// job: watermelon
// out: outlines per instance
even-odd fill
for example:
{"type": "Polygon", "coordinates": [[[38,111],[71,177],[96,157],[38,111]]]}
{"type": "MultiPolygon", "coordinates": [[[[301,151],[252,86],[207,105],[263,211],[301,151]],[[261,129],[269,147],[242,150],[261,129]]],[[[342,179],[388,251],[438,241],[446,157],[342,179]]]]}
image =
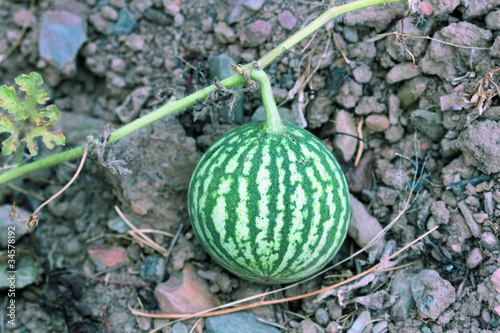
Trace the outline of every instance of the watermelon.
{"type": "Polygon", "coordinates": [[[215,142],[205,153],[195,169],[190,182],[188,196],[189,215],[194,232],[207,252],[222,266],[231,272],[248,280],[267,284],[286,283],[298,280],[317,272],[330,262],[345,239],[350,217],[349,191],[344,175],[338,163],[328,148],[317,138],[307,131],[292,124],[284,123],[286,131],[279,134],[268,134],[263,131],[264,122],[252,122],[231,130],[215,142]]]}

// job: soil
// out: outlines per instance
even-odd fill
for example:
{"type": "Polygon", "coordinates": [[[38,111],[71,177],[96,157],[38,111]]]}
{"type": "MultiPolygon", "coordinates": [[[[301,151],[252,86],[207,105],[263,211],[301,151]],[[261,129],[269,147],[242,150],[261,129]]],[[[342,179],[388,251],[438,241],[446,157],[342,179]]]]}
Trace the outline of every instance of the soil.
{"type": "MultiPolygon", "coordinates": [[[[437,225],[439,229],[382,267],[386,268],[338,290],[303,300],[247,310],[277,327],[255,321],[247,331],[261,332],[500,332],[500,101],[498,94],[500,60],[500,1],[430,0],[416,2],[423,14],[418,17],[406,17],[405,3],[378,6],[347,14],[320,31],[309,45],[307,39],[268,66],[277,101],[290,121],[306,127],[332,149],[348,176],[353,200],[353,227],[335,262],[360,249],[404,210],[387,234],[364,254],[302,285],[270,297],[285,297],[313,291],[367,269],[437,225]],[[296,82],[312,73],[312,79],[298,90],[296,82]],[[361,161],[357,163],[360,137],[363,141],[361,161]],[[411,205],[405,209],[404,204],[409,195],[411,205]],[[401,31],[414,37],[393,35],[401,31]]],[[[186,199],[190,175],[204,151],[220,136],[237,125],[259,117],[260,95],[258,90],[244,93],[243,101],[236,104],[233,118],[206,101],[177,115],[161,120],[108,147],[104,162],[91,155],[76,182],[39,214],[39,227],[16,241],[17,260],[32,258],[33,275],[25,287],[16,289],[15,328],[8,324],[8,289],[2,288],[2,332],[147,332],[170,321],[135,316],[128,307],[152,313],[174,312],[191,313],[204,306],[223,304],[265,291],[267,287],[247,282],[222,269],[205,253],[190,228],[186,199]],[[116,205],[138,228],[159,230],[177,237],[154,233],[149,236],[169,252],[168,259],[135,241],[115,210],[116,205]],[[183,285],[178,292],[170,290],[174,280],[183,285]],[[200,297],[200,304],[188,299],[200,297]]],[[[326,10],[328,1],[160,0],[38,0],[24,36],[21,29],[29,13],[30,0],[0,1],[0,55],[20,37],[19,46],[0,63],[0,82],[12,87],[17,76],[35,71],[42,75],[51,100],[63,113],[59,127],[67,137],[66,146],[51,150],[41,148],[41,157],[83,144],[89,134],[102,138],[106,125],[113,129],[204,87],[229,68],[231,61],[242,64],[257,60],[326,10]]],[[[31,212],[68,182],[79,162],[75,160],[35,172],[0,189],[0,204],[31,212]]],[[[187,332],[193,328],[197,332],[236,332],[229,319],[192,321],[163,328],[163,332],[187,332]]],[[[3,155],[1,165],[5,168],[14,161],[3,155]]]]}

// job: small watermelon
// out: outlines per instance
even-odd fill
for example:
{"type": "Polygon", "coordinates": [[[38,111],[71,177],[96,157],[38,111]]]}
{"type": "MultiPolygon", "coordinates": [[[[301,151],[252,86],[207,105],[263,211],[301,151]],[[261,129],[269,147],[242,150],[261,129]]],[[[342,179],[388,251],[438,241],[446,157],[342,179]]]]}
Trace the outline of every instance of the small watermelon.
{"type": "Polygon", "coordinates": [[[275,106],[272,117],[284,126],[282,133],[268,134],[265,122],[252,122],[231,130],[215,142],[205,153],[197,165],[190,181],[188,197],[188,208],[192,226],[196,235],[207,252],[222,266],[234,274],[251,281],[268,284],[287,283],[296,281],[316,273],[332,260],[345,238],[350,217],[349,191],[343,172],[330,150],[317,138],[306,130],[291,124],[280,122],[275,106]]]}

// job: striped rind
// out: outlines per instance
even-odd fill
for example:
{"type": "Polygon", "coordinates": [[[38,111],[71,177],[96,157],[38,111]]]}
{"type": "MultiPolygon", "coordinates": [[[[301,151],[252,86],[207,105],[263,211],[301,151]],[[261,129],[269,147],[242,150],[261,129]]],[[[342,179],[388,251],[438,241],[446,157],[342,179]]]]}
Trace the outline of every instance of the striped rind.
{"type": "Polygon", "coordinates": [[[261,129],[263,122],[254,122],[239,127],[227,133],[214,143],[202,157],[192,176],[189,187],[188,200],[189,214],[194,231],[206,251],[221,265],[238,276],[261,283],[286,283],[304,278],[320,270],[332,259],[345,239],[350,217],[349,191],[344,175],[338,163],[325,145],[310,132],[291,124],[285,124],[287,129],[284,134],[265,134],[261,129]]]}

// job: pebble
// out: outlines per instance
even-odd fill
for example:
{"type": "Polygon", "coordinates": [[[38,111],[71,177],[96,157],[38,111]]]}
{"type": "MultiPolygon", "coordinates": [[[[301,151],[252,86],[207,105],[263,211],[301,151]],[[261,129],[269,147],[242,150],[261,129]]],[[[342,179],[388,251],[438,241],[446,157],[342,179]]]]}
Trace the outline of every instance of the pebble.
{"type": "Polygon", "coordinates": [[[87,39],[86,21],[81,17],[72,13],[61,11],[47,11],[43,13],[40,28],[39,40],[38,44],[40,57],[49,62],[53,65],[62,70],[67,66],[76,66],[75,61],[77,55],[80,48],[87,39]]]}
{"type": "Polygon", "coordinates": [[[358,32],[356,28],[347,26],[344,26],[342,32],[345,40],[351,43],[357,43],[359,39],[358,34],[358,32]]]}
{"type": "Polygon", "coordinates": [[[177,13],[174,17],[174,26],[179,27],[183,26],[185,19],[183,15],[179,13],[177,13]]]}
{"type": "Polygon", "coordinates": [[[351,170],[346,173],[346,177],[349,187],[350,191],[353,193],[361,193],[364,189],[368,190],[372,188],[372,175],[374,161],[373,154],[372,150],[368,150],[361,159],[359,164],[355,169],[351,170]]]}
{"type": "Polygon", "coordinates": [[[384,104],[378,102],[377,98],[374,96],[363,96],[355,108],[355,113],[359,115],[368,115],[372,113],[380,113],[384,112],[386,108],[384,104]]]}
{"type": "Polygon", "coordinates": [[[398,90],[397,96],[401,102],[402,108],[406,108],[417,100],[427,87],[429,80],[430,79],[419,76],[405,82],[402,87],[398,90]]]}
{"type": "Polygon", "coordinates": [[[487,250],[491,251],[495,251],[500,250],[500,239],[493,233],[489,232],[485,232],[481,234],[481,243],[487,250]]]}
{"type": "Polygon", "coordinates": [[[372,333],[383,333],[388,331],[388,322],[386,321],[381,321],[374,326],[372,330],[372,333]]]}
{"type": "Polygon", "coordinates": [[[165,271],[165,259],[160,257],[152,256],[147,256],[144,263],[140,269],[141,276],[145,281],[150,282],[154,282],[158,283],[162,282],[164,277],[165,271]]]}
{"type": "MultiPolygon", "coordinates": [[[[17,27],[22,28],[24,25],[28,15],[30,15],[29,12],[30,11],[26,9],[22,9],[17,11],[16,11],[13,17],[12,18],[14,23],[17,27]]],[[[29,25],[30,25],[35,22],[35,16],[33,15],[30,20],[29,25]]]]}
{"type": "Polygon", "coordinates": [[[163,312],[176,314],[181,313],[194,313],[206,310],[220,305],[220,301],[215,296],[209,292],[207,282],[196,274],[194,266],[190,263],[186,263],[182,271],[173,273],[166,282],[158,284],[155,290],[155,297],[159,305],[163,312]]]}
{"type": "Polygon", "coordinates": [[[109,0],[109,4],[114,7],[118,9],[120,9],[126,7],[126,0],[109,0]]]}
{"type": "Polygon", "coordinates": [[[441,278],[437,271],[427,269],[429,270],[424,270],[412,278],[411,283],[411,289],[419,314],[423,318],[429,318],[435,320],[440,316],[442,312],[448,308],[456,300],[456,293],[454,288],[449,281],[441,278]]]}
{"type": "Polygon", "coordinates": [[[340,324],[335,321],[331,321],[326,328],[326,332],[329,333],[340,333],[342,330],[342,328],[340,324]]]}
{"type": "Polygon", "coordinates": [[[335,117],[334,126],[336,132],[338,132],[335,136],[333,142],[334,147],[341,153],[343,161],[346,162],[350,161],[353,158],[357,148],[358,142],[359,141],[355,138],[348,135],[358,136],[354,118],[352,113],[341,110],[336,113],[335,117]]]}
{"type": "Polygon", "coordinates": [[[73,237],[68,241],[63,244],[62,249],[62,253],[67,256],[70,257],[76,256],[80,254],[81,254],[83,248],[80,242],[77,238],[73,237]]]}
{"type": "Polygon", "coordinates": [[[188,328],[185,324],[181,322],[176,322],[172,327],[172,333],[187,333],[189,332],[188,328]]]}
{"type": "Polygon", "coordinates": [[[334,104],[331,99],[325,96],[318,96],[308,105],[307,120],[308,125],[311,129],[320,127],[329,120],[330,117],[333,113],[335,109],[334,104]]]}
{"type": "Polygon", "coordinates": [[[297,20],[293,14],[288,10],[283,10],[278,16],[278,20],[280,24],[284,29],[291,30],[296,26],[297,20]]]}
{"type": "MultiPolygon", "coordinates": [[[[351,238],[355,241],[358,246],[362,248],[369,244],[383,229],[381,225],[377,219],[369,214],[363,204],[352,195],[350,195],[351,205],[351,218],[348,233],[351,238]]],[[[385,238],[383,237],[368,249],[369,253],[375,251],[376,257],[380,255],[385,247],[386,243],[385,238]]]]}
{"type": "Polygon", "coordinates": [[[246,47],[253,47],[258,46],[265,43],[265,42],[269,36],[271,31],[272,25],[269,21],[258,20],[249,24],[244,27],[244,31],[241,33],[240,38],[241,43],[246,47]]]}
{"type": "Polygon", "coordinates": [[[442,113],[436,112],[429,112],[431,111],[417,109],[411,112],[410,119],[415,127],[426,135],[434,141],[438,141],[444,137],[446,130],[443,125],[443,118],[442,113]]]}
{"type": "Polygon", "coordinates": [[[404,134],[405,131],[403,127],[398,125],[399,126],[390,126],[385,132],[385,137],[388,141],[392,143],[399,142],[402,138],[404,134]]]}
{"type": "Polygon", "coordinates": [[[480,265],[482,262],[484,258],[482,251],[478,248],[475,248],[471,250],[467,256],[466,261],[466,265],[469,270],[473,269],[480,265]]]}
{"type": "Polygon", "coordinates": [[[355,107],[360,98],[363,94],[363,90],[362,85],[353,80],[348,78],[340,88],[339,93],[335,96],[335,100],[340,104],[346,108],[351,108],[355,107]]]}
{"type": "Polygon", "coordinates": [[[369,131],[374,132],[380,132],[384,131],[388,129],[390,125],[389,119],[384,115],[369,115],[366,119],[366,126],[369,131]]]}
{"type": "Polygon", "coordinates": [[[331,319],[336,320],[340,319],[342,316],[342,307],[338,304],[337,300],[331,299],[326,302],[326,303],[328,310],[329,315],[331,319]]]}
{"type": "Polygon", "coordinates": [[[224,21],[219,21],[214,27],[214,33],[216,38],[222,43],[226,44],[233,43],[236,39],[236,35],[233,29],[227,25],[224,21]]]}
{"type": "Polygon", "coordinates": [[[118,73],[125,73],[127,69],[127,65],[126,61],[120,58],[113,58],[111,61],[110,68],[114,71],[118,73]]]}
{"type": "Polygon", "coordinates": [[[130,3],[130,8],[131,8],[133,12],[142,14],[153,5],[153,4],[152,0],[133,0],[131,4],[130,3]]]}
{"type": "Polygon", "coordinates": [[[400,63],[395,66],[387,73],[386,80],[389,84],[393,84],[401,81],[410,79],[419,75],[421,72],[420,68],[416,66],[410,62],[406,62],[404,63],[400,63]]]}
{"type": "Polygon", "coordinates": [[[148,8],[144,11],[143,15],[145,19],[152,22],[162,26],[169,25],[171,25],[173,22],[172,18],[168,16],[162,12],[153,8],[148,8]]]}
{"type": "Polygon", "coordinates": [[[112,29],[111,34],[115,35],[116,36],[120,36],[129,35],[132,31],[135,26],[136,22],[137,22],[134,16],[128,9],[124,8],[120,10],[117,22],[112,26],[112,29]]]}
{"type": "Polygon", "coordinates": [[[492,47],[491,48],[491,56],[494,58],[500,58],[500,36],[497,36],[495,39],[495,40],[492,47]]]}
{"type": "Polygon", "coordinates": [[[207,317],[205,320],[206,333],[239,333],[243,332],[262,333],[279,333],[280,331],[274,327],[258,321],[256,316],[247,312],[242,311],[218,316],[207,317]]]}
{"type": "Polygon", "coordinates": [[[9,227],[11,227],[15,230],[14,234],[14,238],[16,242],[22,237],[31,232],[27,232],[26,225],[25,221],[29,218],[30,212],[20,207],[16,207],[17,216],[13,216],[13,222],[8,219],[9,215],[12,211],[12,205],[6,204],[0,206],[0,230],[3,230],[0,234],[0,249],[6,249],[8,245],[9,235],[9,227]]]}
{"type": "Polygon", "coordinates": [[[371,320],[371,316],[369,311],[362,311],[358,316],[353,323],[351,327],[347,332],[348,333],[361,333],[362,331],[371,332],[372,328],[371,320]]]}
{"type": "MultiPolygon", "coordinates": [[[[41,273],[39,265],[33,257],[28,255],[29,256],[20,256],[16,257],[15,289],[21,289],[35,282],[41,273]]],[[[0,264],[0,291],[7,293],[6,289],[10,289],[10,274],[6,272],[9,270],[6,261],[1,263],[0,264]]]]}
{"type": "Polygon", "coordinates": [[[316,333],[316,327],[312,320],[308,318],[302,321],[301,321],[300,325],[298,329],[298,333],[316,333]]]}
{"type": "Polygon", "coordinates": [[[354,69],[353,72],[354,77],[357,82],[362,83],[368,83],[372,77],[373,73],[367,65],[363,64],[354,69]]]}
{"type": "Polygon", "coordinates": [[[345,68],[336,66],[330,72],[326,80],[326,87],[331,97],[335,96],[339,93],[340,89],[345,81],[349,76],[349,74],[345,68]]]}
{"type": "Polygon", "coordinates": [[[109,21],[116,21],[118,18],[118,13],[113,7],[109,6],[103,6],[102,8],[101,6],[100,13],[102,18],[109,21]]]}
{"type": "Polygon", "coordinates": [[[492,285],[496,292],[500,294],[500,268],[493,273],[491,277],[491,281],[492,285]]]}
{"type": "Polygon", "coordinates": [[[107,268],[111,268],[126,264],[128,261],[126,254],[126,250],[122,247],[114,246],[108,246],[104,245],[102,246],[92,246],[87,248],[88,253],[97,270],[102,270],[107,268]]]}
{"type": "Polygon", "coordinates": [[[266,1],[267,0],[243,0],[243,6],[253,11],[255,11],[260,10],[266,1]]]}
{"type": "Polygon", "coordinates": [[[315,313],[315,318],[318,324],[319,324],[322,326],[326,326],[329,322],[329,316],[327,310],[323,308],[318,308],[315,313]]]}
{"type": "Polygon", "coordinates": [[[180,9],[179,2],[175,0],[162,0],[163,6],[164,4],[165,11],[167,14],[173,17],[178,13],[179,13],[180,9]]]}

